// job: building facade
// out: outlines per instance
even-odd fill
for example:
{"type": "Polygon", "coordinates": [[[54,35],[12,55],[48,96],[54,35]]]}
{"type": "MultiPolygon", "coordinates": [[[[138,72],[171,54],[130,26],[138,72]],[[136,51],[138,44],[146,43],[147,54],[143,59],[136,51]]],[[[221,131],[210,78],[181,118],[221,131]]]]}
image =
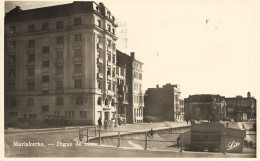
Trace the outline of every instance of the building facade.
{"type": "Polygon", "coordinates": [[[227,113],[227,117],[231,119],[238,121],[255,120],[256,118],[256,99],[253,97],[251,97],[251,93],[249,91],[247,94],[247,97],[238,96],[234,97],[226,98],[227,113]]]}
{"type": "Polygon", "coordinates": [[[4,64],[5,78],[5,119],[21,118],[30,119],[34,121],[42,121],[46,115],[51,115],[64,116],[75,124],[96,124],[99,117],[103,120],[109,120],[116,116],[116,104],[117,94],[116,89],[117,85],[116,68],[116,47],[115,42],[117,38],[115,34],[116,27],[115,18],[103,3],[87,2],[82,1],[68,4],[27,10],[23,10],[18,6],[5,15],[5,59],[4,64]]]}
{"type": "Polygon", "coordinates": [[[180,97],[181,92],[180,91],[180,85],[175,85],[167,84],[162,86],[162,88],[160,88],[158,84],[156,88],[148,88],[145,94],[145,98],[144,99],[145,103],[144,114],[146,116],[152,116],[164,118],[165,120],[172,121],[181,121],[182,117],[181,109],[182,109],[180,97]]]}
{"type": "Polygon", "coordinates": [[[128,101],[128,105],[126,108],[126,123],[139,123],[143,122],[143,115],[144,99],[144,95],[142,91],[142,75],[143,71],[142,69],[143,63],[135,57],[135,53],[132,52],[130,56],[118,50],[117,51],[117,64],[126,67],[126,84],[128,91],[127,95],[126,96],[128,101]]]}
{"type": "Polygon", "coordinates": [[[224,118],[226,118],[226,104],[225,97],[218,95],[211,95],[205,94],[207,95],[191,95],[187,98],[184,99],[185,118],[191,119],[202,120],[209,120],[215,118],[213,117],[217,117],[221,119],[224,118]]]}

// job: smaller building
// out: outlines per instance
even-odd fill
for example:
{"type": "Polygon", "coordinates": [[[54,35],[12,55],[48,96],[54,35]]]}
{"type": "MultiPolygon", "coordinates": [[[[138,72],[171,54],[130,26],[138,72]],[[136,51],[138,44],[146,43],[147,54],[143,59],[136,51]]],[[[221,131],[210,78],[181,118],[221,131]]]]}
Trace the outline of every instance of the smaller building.
{"type": "Polygon", "coordinates": [[[176,84],[174,85],[170,84],[166,84],[161,88],[160,89],[158,84],[156,88],[150,88],[146,91],[144,100],[145,104],[144,112],[144,116],[151,116],[164,118],[165,120],[172,121],[180,121],[182,117],[181,118],[182,112],[181,113],[182,105],[179,98],[181,93],[180,90],[180,86],[176,84]]]}
{"type": "Polygon", "coordinates": [[[236,121],[242,121],[251,120],[255,120],[256,118],[256,99],[253,97],[251,97],[251,93],[249,91],[247,94],[247,97],[238,96],[229,98],[226,98],[227,113],[227,117],[236,121]]]}
{"type": "Polygon", "coordinates": [[[216,118],[220,119],[225,118],[226,118],[226,104],[225,97],[218,95],[203,94],[201,95],[191,95],[187,98],[184,99],[185,118],[189,119],[204,120],[210,120],[216,118]]]}

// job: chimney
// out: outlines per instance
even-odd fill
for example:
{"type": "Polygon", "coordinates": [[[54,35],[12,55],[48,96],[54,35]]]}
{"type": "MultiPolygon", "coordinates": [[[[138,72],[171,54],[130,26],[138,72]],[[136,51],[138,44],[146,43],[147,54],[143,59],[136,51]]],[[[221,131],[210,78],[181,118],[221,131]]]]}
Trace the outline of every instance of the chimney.
{"type": "Polygon", "coordinates": [[[248,90],[247,97],[251,97],[251,94],[248,90]]]}
{"type": "Polygon", "coordinates": [[[135,56],[135,52],[131,52],[131,56],[134,60],[135,56]]]}
{"type": "Polygon", "coordinates": [[[156,88],[159,88],[159,85],[157,83],[156,88]]]}

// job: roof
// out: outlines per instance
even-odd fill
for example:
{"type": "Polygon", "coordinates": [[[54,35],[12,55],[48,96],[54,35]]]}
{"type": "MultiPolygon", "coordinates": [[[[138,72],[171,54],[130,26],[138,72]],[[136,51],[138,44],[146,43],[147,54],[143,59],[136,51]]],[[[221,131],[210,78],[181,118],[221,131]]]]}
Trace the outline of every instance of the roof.
{"type": "Polygon", "coordinates": [[[69,16],[73,14],[86,13],[93,13],[93,12],[97,13],[99,12],[95,11],[94,5],[98,5],[101,9],[101,13],[104,17],[106,15],[105,11],[108,9],[101,2],[99,5],[92,1],[75,1],[75,2],[67,4],[51,6],[49,7],[37,8],[35,9],[23,10],[18,6],[9,12],[5,14],[5,23],[22,22],[26,21],[30,21],[42,19],[46,19],[69,16]]]}
{"type": "Polygon", "coordinates": [[[224,96],[216,95],[206,94],[202,94],[200,95],[190,95],[186,100],[190,102],[209,102],[220,101],[225,100],[225,97],[224,96]]]}

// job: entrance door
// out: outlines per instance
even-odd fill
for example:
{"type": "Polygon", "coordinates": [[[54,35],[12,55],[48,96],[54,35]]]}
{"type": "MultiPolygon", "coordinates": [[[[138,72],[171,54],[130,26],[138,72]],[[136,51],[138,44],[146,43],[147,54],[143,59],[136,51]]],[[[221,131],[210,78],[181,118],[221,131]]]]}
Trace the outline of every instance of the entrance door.
{"type": "Polygon", "coordinates": [[[104,121],[105,120],[109,121],[110,120],[109,116],[109,112],[106,112],[104,113],[105,115],[104,121]]]}

